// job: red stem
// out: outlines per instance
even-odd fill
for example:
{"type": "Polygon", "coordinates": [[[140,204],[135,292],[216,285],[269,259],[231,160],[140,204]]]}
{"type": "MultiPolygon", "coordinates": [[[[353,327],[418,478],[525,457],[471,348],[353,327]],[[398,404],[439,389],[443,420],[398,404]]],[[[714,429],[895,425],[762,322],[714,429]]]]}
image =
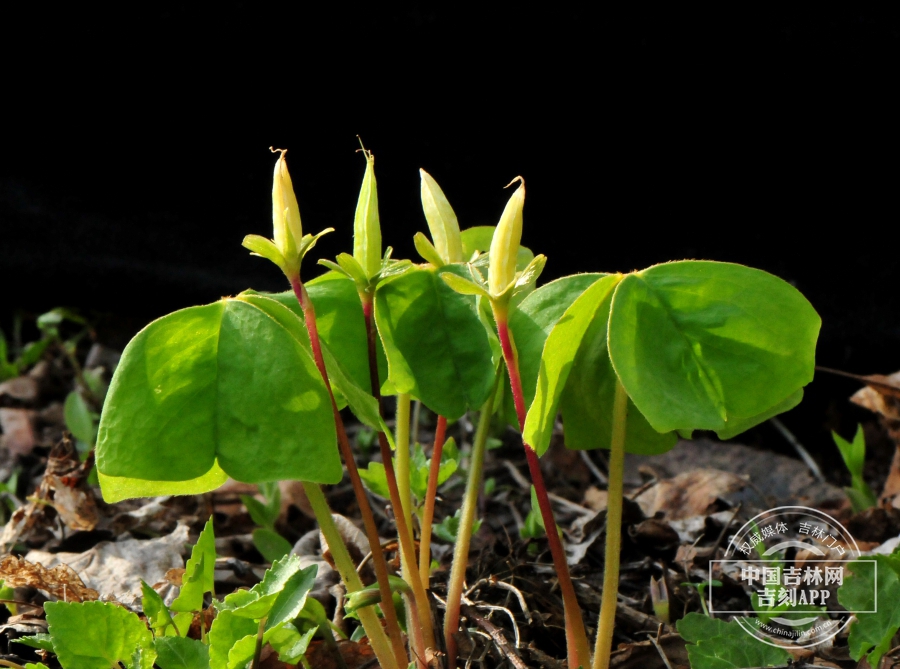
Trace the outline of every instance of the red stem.
{"type": "MultiPolygon", "coordinates": [[[[393,601],[388,575],[389,574],[374,516],[368,501],[343,422],[336,403],[323,358],[317,326],[314,306],[299,278],[290,282],[304,314],[315,362],[330,395],[340,450],[344,459],[361,514],[372,554],[372,560],[382,600],[388,603],[393,601]]],[[[390,603],[382,607],[388,635],[391,640],[395,657],[399,666],[405,666],[407,655],[395,608],[390,603]]]]}
{"type": "MultiPolygon", "coordinates": [[[[434,632],[430,616],[429,600],[420,580],[415,575],[417,564],[415,558],[416,554],[412,539],[412,535],[404,514],[394,468],[391,450],[385,433],[379,431],[378,437],[391,503],[395,511],[393,515],[396,521],[402,561],[407,565],[414,597],[417,601],[419,620],[428,647],[420,649],[426,653],[434,647],[434,632]]],[[[377,365],[377,353],[376,334],[373,310],[373,303],[370,297],[360,294],[367,333],[371,390],[381,409],[380,383],[377,365]]],[[[416,657],[420,663],[426,661],[420,657],[416,657]]]]}
{"type": "MultiPolygon", "coordinates": [[[[580,608],[568,568],[565,552],[556,528],[557,527],[537,455],[533,448],[525,442],[523,437],[523,444],[529,469],[534,486],[564,604],[569,668],[588,667],[590,663],[590,653],[580,608]]],[[[499,336],[503,353],[507,366],[520,430],[524,432],[526,411],[518,363],[507,321],[495,312],[499,336]]]]}
{"type": "Polygon", "coordinates": [[[447,423],[446,417],[441,415],[438,418],[432,455],[427,489],[424,506],[421,531],[419,565],[419,574],[425,589],[429,588],[431,554],[430,548],[435,505],[435,501],[447,423]]]}

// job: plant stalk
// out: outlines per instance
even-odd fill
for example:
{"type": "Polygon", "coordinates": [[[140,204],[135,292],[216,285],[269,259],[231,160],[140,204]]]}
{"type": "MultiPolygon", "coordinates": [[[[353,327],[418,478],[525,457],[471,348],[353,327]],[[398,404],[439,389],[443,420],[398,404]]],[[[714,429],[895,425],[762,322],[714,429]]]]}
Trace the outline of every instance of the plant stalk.
{"type": "MultiPolygon", "coordinates": [[[[398,487],[402,506],[402,512],[410,533],[410,538],[413,539],[412,511],[412,504],[410,480],[410,421],[411,397],[409,393],[398,393],[397,397],[395,442],[396,446],[396,470],[398,487]]],[[[416,569],[412,569],[413,574],[416,569]]]]}
{"type": "MultiPolygon", "coordinates": [[[[372,562],[383,601],[392,602],[387,566],[373,513],[364,489],[349,442],[343,422],[338,409],[323,358],[317,326],[314,306],[299,277],[291,280],[291,284],[303,312],[316,365],[322,377],[330,396],[339,446],[347,469],[364,524],[365,531],[372,553],[372,562]]],[[[378,660],[394,667],[400,667],[406,664],[407,653],[403,641],[403,636],[394,607],[389,604],[382,608],[388,636],[393,648],[392,658],[395,662],[390,664],[390,659],[378,660]]],[[[364,626],[368,634],[370,629],[364,626]]]]}
{"type": "Polygon", "coordinates": [[[458,630],[463,587],[464,587],[469,552],[477,508],[478,496],[482,485],[484,457],[494,403],[503,369],[498,369],[495,380],[493,390],[481,410],[470,459],[468,477],[460,514],[460,518],[448,586],[447,605],[444,621],[444,636],[448,659],[448,667],[452,669],[456,668],[457,646],[454,635],[458,630]]]}
{"type": "Polygon", "coordinates": [[[605,555],[604,578],[594,657],[593,669],[608,669],[609,664],[617,604],[617,596],[620,563],[625,443],[627,424],[627,393],[617,376],[613,408],[612,434],[610,451],[605,555]]]}
{"type": "MultiPolygon", "coordinates": [[[[378,437],[391,503],[394,509],[400,547],[401,561],[405,571],[411,576],[416,573],[417,565],[416,554],[410,529],[406,522],[392,457],[391,449],[385,434],[379,431],[378,437]]],[[[409,577],[408,581],[412,587],[419,619],[426,645],[417,656],[417,661],[425,667],[426,655],[430,655],[429,649],[435,649],[435,642],[433,624],[431,619],[429,598],[419,578],[409,577]]],[[[370,375],[372,394],[381,406],[380,381],[377,366],[377,355],[375,323],[371,295],[360,294],[367,332],[370,375]]]]}
{"type": "MultiPolygon", "coordinates": [[[[335,523],[329,506],[320,486],[313,483],[303,482],[303,487],[327,544],[336,568],[344,583],[348,594],[362,589],[364,585],[358,573],[344,541],[335,523]]],[[[403,665],[399,662],[388,663],[395,658],[394,650],[373,607],[365,607],[358,610],[359,619],[380,664],[398,669],[403,665]]]]}
{"type": "Polygon", "coordinates": [[[438,416],[434,444],[432,452],[428,483],[424,503],[419,551],[419,576],[422,581],[423,587],[427,590],[430,585],[431,543],[432,529],[435,507],[435,502],[443,448],[446,432],[447,420],[445,416],[438,416]]]}
{"type": "MultiPolygon", "coordinates": [[[[535,490],[563,600],[566,630],[568,663],[569,669],[576,669],[589,666],[590,656],[588,643],[580,608],[568,568],[565,552],[560,538],[556,530],[556,524],[537,454],[531,446],[525,442],[523,437],[523,444],[530,473],[535,490]]],[[[494,313],[504,358],[506,362],[520,430],[524,432],[526,413],[522,384],[512,338],[505,313],[495,308],[494,313]]]]}

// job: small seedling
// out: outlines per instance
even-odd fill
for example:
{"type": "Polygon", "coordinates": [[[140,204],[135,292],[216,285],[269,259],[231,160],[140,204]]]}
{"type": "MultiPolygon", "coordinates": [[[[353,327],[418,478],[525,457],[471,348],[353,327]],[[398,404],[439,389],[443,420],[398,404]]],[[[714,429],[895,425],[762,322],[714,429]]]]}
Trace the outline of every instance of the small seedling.
{"type": "Polygon", "coordinates": [[[877,505],[877,497],[864,479],[863,475],[866,448],[864,430],[860,424],[851,443],[832,430],[832,437],[840,452],[846,466],[851,475],[851,486],[843,488],[851,502],[854,512],[858,513],[877,505]]]}
{"type": "Polygon", "coordinates": [[[253,532],[253,543],[267,562],[275,562],[291,552],[292,545],[276,531],[275,524],[279,516],[281,505],[280,489],[277,482],[265,482],[258,485],[260,495],[265,499],[264,503],[250,495],[241,495],[241,499],[248,511],[253,521],[259,526],[253,532]]]}

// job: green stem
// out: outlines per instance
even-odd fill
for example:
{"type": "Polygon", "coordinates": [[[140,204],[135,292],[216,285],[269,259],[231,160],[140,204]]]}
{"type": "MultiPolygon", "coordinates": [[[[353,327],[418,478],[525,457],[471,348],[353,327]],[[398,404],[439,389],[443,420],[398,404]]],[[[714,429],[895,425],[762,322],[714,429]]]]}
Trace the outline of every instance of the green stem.
{"type": "Polygon", "coordinates": [[[617,377],[614,397],[612,431],[608,476],[608,493],[606,531],[605,564],[602,600],[595,647],[593,669],[608,669],[609,665],[616,611],[620,561],[625,443],[627,423],[627,393],[617,377]]]}
{"type": "Polygon", "coordinates": [[[419,550],[419,575],[424,587],[427,591],[430,585],[431,546],[432,526],[435,508],[435,504],[443,447],[445,439],[447,420],[445,416],[438,416],[434,445],[432,451],[428,482],[421,522],[421,536],[419,550]]]}
{"type": "MultiPolygon", "coordinates": [[[[587,667],[590,661],[589,647],[580,608],[571,578],[563,545],[558,533],[553,530],[557,527],[537,454],[523,438],[523,444],[529,469],[545,528],[547,528],[547,538],[563,601],[567,642],[568,669],[576,669],[587,667]]],[[[506,362],[520,430],[524,433],[526,414],[521,378],[511,332],[508,327],[507,313],[500,309],[493,309],[504,358],[506,362]]]]}
{"type": "MultiPolygon", "coordinates": [[[[382,596],[385,601],[391,601],[389,574],[373,512],[368,500],[333,393],[322,353],[314,306],[298,276],[290,281],[303,311],[315,362],[329,393],[338,440],[338,444],[350,479],[361,515],[372,555],[373,566],[382,596]]],[[[383,662],[388,662],[389,667],[398,667],[404,665],[407,655],[402,632],[394,607],[386,606],[383,612],[388,637],[392,643],[393,652],[390,657],[392,664],[385,655],[383,662]]]]}
{"type": "Polygon", "coordinates": [[[255,648],[253,660],[251,665],[251,669],[259,669],[261,654],[263,643],[263,639],[267,617],[265,615],[259,622],[255,648]]]}
{"type": "Polygon", "coordinates": [[[492,392],[482,408],[480,415],[470,459],[468,477],[462,505],[450,576],[448,584],[447,605],[444,621],[444,636],[448,659],[448,667],[452,669],[456,668],[457,646],[454,634],[458,631],[462,593],[464,585],[469,552],[477,508],[478,497],[482,483],[484,458],[495,398],[502,378],[502,366],[497,372],[492,392]]]}
{"type": "Polygon", "coordinates": [[[399,493],[402,506],[402,512],[410,533],[410,539],[413,539],[410,469],[410,420],[411,398],[410,393],[398,393],[395,419],[396,425],[396,473],[399,493]]]}
{"type": "MultiPolygon", "coordinates": [[[[410,528],[407,524],[399,490],[390,447],[384,432],[378,432],[378,438],[391,504],[394,508],[400,548],[401,562],[405,575],[415,574],[417,567],[416,555],[410,528]]],[[[427,592],[418,578],[408,578],[417,606],[418,615],[426,646],[416,653],[416,660],[421,668],[426,669],[435,646],[434,630],[430,614],[430,604],[427,592]]],[[[375,321],[371,296],[360,293],[367,333],[370,376],[372,394],[381,406],[380,380],[378,375],[375,321]]]]}
{"type": "MultiPolygon", "coordinates": [[[[302,482],[303,487],[320,528],[324,536],[336,568],[343,581],[348,593],[360,590],[364,587],[351,556],[332,516],[330,508],[320,486],[314,483],[302,482]]],[[[390,642],[373,608],[368,607],[358,610],[359,618],[379,662],[382,666],[400,669],[401,664],[397,662],[390,642]]]]}

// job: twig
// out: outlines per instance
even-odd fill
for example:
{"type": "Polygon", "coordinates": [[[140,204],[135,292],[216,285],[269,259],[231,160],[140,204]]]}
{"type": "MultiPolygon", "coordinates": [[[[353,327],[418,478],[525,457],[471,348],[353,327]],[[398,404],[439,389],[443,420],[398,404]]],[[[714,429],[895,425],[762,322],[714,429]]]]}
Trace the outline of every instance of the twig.
{"type": "Polygon", "coordinates": [[[608,485],[608,479],[605,474],[603,474],[593,461],[585,450],[579,451],[581,459],[594,477],[604,486],[608,485]]]}
{"type": "Polygon", "coordinates": [[[668,669],[673,669],[671,664],[668,659],[663,649],[657,640],[659,636],[663,626],[660,624],[657,630],[656,635],[657,638],[654,638],[652,634],[648,634],[649,639],[658,652],[663,662],[668,669]]]}
{"type": "Polygon", "coordinates": [[[777,417],[769,418],[770,422],[779,432],[792,446],[817,480],[824,483],[825,479],[818,465],[807,450],[799,441],[796,437],[777,417]]]}
{"type": "Polygon", "coordinates": [[[502,631],[475,611],[471,606],[467,605],[463,607],[465,615],[470,618],[487,633],[501,654],[508,659],[515,669],[528,669],[522,660],[513,648],[511,648],[502,631]]]}

